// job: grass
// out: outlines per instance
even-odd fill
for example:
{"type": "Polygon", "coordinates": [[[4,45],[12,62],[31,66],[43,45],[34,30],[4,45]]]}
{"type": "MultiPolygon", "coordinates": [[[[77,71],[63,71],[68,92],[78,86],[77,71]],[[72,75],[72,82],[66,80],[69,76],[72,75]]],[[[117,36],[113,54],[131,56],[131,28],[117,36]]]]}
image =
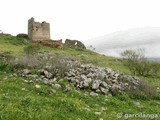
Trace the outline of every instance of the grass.
{"type": "Polygon", "coordinates": [[[0,51],[1,53],[6,52],[12,53],[11,54],[16,56],[21,55],[22,55],[24,46],[26,45],[22,43],[24,42],[21,42],[25,39],[20,38],[22,39],[12,36],[0,35],[0,51]]]}
{"type": "MultiPolygon", "coordinates": [[[[109,67],[113,69],[114,70],[129,74],[131,74],[130,73],[123,65],[118,58],[116,58],[99,54],[89,50],[77,49],[67,48],[65,47],[61,49],[51,48],[43,46],[40,46],[41,50],[39,51],[44,52],[48,52],[56,54],[61,55],[69,56],[82,62],[82,63],[98,65],[99,66],[105,67],[109,67]]],[[[24,54],[24,48],[26,45],[21,42],[25,39],[21,38],[17,38],[12,36],[8,36],[2,35],[4,36],[0,36],[0,53],[8,52],[15,56],[20,56],[24,54]]],[[[29,45],[31,44],[29,41],[27,45],[29,45]]]]}
{"type": "Polygon", "coordinates": [[[23,78],[19,77],[13,77],[6,73],[1,73],[0,78],[0,119],[5,120],[20,119],[26,120],[30,119],[43,120],[51,120],[49,119],[59,120],[63,119],[68,120],[73,120],[77,119],[86,120],[90,119],[91,120],[97,120],[101,118],[109,120],[118,120],[117,113],[129,114],[134,113],[134,114],[139,113],[145,113],[160,114],[159,107],[160,109],[160,103],[155,100],[150,100],[130,99],[127,95],[121,96],[109,97],[101,95],[97,96],[92,96],[86,95],[86,93],[82,91],[80,92],[74,91],[67,92],[65,93],[61,90],[54,89],[58,92],[52,95],[46,91],[54,88],[34,81],[30,84],[25,83],[23,78]],[[139,102],[144,107],[138,108],[132,103],[139,102]],[[95,112],[101,112],[101,115],[95,115],[95,112]],[[40,88],[35,87],[36,83],[42,87],[40,88]],[[103,112],[102,107],[106,109],[103,112]],[[6,78],[8,79],[3,79],[6,78]]]}
{"type": "MultiPolygon", "coordinates": [[[[115,96],[106,96],[102,95],[94,96],[90,96],[86,91],[82,91],[72,90],[64,93],[62,89],[56,89],[50,86],[39,83],[32,79],[33,82],[29,84],[23,81],[29,79],[18,76],[16,77],[12,76],[13,72],[6,72],[2,69],[0,72],[0,120],[62,120],[100,120],[101,117],[104,120],[124,120],[128,118],[128,114],[138,114],[142,113],[151,114],[160,114],[160,95],[154,99],[150,99],[130,98],[128,94],[123,94],[115,96]],[[53,89],[56,90],[56,94],[49,94],[48,91],[53,89]],[[139,102],[142,107],[137,107],[134,103],[139,102]],[[118,118],[116,114],[123,114],[123,118],[118,118]],[[36,88],[35,85],[40,85],[40,88],[36,88]],[[97,112],[97,114],[94,113],[97,112]]],[[[40,46],[41,49],[40,52],[46,52],[46,51],[51,53],[65,56],[69,56],[75,59],[79,60],[83,63],[89,63],[100,66],[105,67],[109,67],[117,71],[122,72],[128,74],[132,74],[123,65],[119,59],[98,54],[89,50],[73,49],[70,48],[56,49],[40,46]]],[[[17,57],[24,55],[23,51],[25,46],[30,45],[30,43],[26,44],[22,43],[23,39],[18,39],[12,36],[0,35],[0,53],[8,52],[10,54],[17,57]]],[[[152,85],[156,87],[160,87],[160,81],[159,77],[146,77],[148,78],[140,77],[146,80],[152,85]]],[[[147,120],[150,118],[129,118],[129,120],[147,120]]],[[[70,84],[65,80],[58,83],[63,86],[66,84],[70,84]]]]}

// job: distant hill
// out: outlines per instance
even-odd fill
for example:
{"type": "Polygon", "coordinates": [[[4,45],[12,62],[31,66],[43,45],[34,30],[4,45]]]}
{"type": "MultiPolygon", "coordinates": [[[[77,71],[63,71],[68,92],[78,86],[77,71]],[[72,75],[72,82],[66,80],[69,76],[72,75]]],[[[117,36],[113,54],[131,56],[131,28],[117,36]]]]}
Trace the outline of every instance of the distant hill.
{"type": "Polygon", "coordinates": [[[102,36],[88,40],[86,43],[87,45],[91,45],[95,47],[96,52],[102,53],[106,55],[115,56],[119,56],[120,52],[126,49],[131,49],[144,48],[146,53],[146,56],[149,57],[153,57],[155,58],[160,57],[160,52],[159,54],[160,48],[160,27],[145,27],[143,28],[137,28],[121,31],[116,32],[102,36]]]}
{"type": "Polygon", "coordinates": [[[160,58],[156,57],[158,58],[148,58],[149,61],[154,61],[159,62],[160,60],[160,58]]]}

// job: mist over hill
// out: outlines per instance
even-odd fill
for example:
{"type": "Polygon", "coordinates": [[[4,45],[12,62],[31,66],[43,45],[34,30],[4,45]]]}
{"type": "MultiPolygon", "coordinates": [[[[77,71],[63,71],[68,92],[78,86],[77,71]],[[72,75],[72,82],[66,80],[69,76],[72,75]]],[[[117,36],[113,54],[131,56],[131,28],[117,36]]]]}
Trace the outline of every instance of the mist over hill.
{"type": "Polygon", "coordinates": [[[140,48],[145,49],[146,56],[150,58],[160,58],[160,27],[146,27],[142,28],[137,28],[120,31],[109,34],[95,38],[89,40],[84,44],[88,45],[92,45],[95,49],[96,52],[111,56],[119,57],[121,52],[127,49],[136,49],[140,48]]]}

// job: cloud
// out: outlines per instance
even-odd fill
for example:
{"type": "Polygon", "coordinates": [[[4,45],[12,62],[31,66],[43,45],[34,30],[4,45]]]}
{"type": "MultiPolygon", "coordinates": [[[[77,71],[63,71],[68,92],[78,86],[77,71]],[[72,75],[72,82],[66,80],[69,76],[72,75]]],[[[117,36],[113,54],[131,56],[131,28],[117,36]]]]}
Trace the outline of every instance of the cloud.
{"type": "Polygon", "coordinates": [[[95,38],[89,41],[91,42],[86,44],[91,44],[95,47],[97,52],[112,56],[119,56],[120,52],[121,52],[127,49],[137,49],[141,48],[145,49],[147,58],[148,57],[160,57],[160,53],[157,51],[160,51],[160,28],[154,27],[147,27],[143,28],[131,29],[128,30],[116,32],[111,34],[95,38]]]}

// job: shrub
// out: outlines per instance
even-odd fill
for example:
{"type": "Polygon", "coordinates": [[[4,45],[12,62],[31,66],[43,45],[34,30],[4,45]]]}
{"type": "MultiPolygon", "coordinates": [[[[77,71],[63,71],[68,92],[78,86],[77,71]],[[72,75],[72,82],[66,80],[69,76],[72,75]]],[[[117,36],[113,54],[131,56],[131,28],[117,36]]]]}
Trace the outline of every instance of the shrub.
{"type": "Polygon", "coordinates": [[[20,33],[19,35],[18,33],[16,37],[21,38],[23,38],[28,39],[28,35],[23,33],[20,33]]]}
{"type": "Polygon", "coordinates": [[[126,92],[132,97],[130,98],[134,98],[145,99],[143,100],[153,98],[157,95],[157,92],[156,87],[149,85],[147,81],[143,80],[140,80],[139,83],[140,84],[136,86],[131,84],[130,83],[130,88],[128,89],[126,89],[126,92]]]}
{"type": "Polygon", "coordinates": [[[5,62],[4,61],[0,61],[0,71],[2,71],[6,70],[8,64],[5,62]]]}
{"type": "Polygon", "coordinates": [[[24,46],[24,51],[27,56],[29,57],[30,55],[34,55],[35,54],[40,50],[40,46],[36,45],[29,45],[25,47],[24,46]]]}
{"type": "Polygon", "coordinates": [[[32,68],[41,68],[42,64],[40,60],[36,58],[38,57],[31,55],[29,57],[27,56],[23,56],[17,59],[11,63],[14,67],[16,69],[32,68]]]}
{"type": "Polygon", "coordinates": [[[0,53],[0,71],[12,71],[13,69],[13,68],[10,63],[12,61],[13,61],[14,58],[11,54],[10,56],[10,52],[3,52],[5,53],[0,53]]]}
{"type": "Polygon", "coordinates": [[[74,68],[78,66],[79,65],[77,61],[76,61],[72,58],[68,56],[60,55],[55,55],[53,56],[52,57],[52,58],[49,62],[49,64],[53,67],[53,71],[59,75],[59,76],[64,77],[66,73],[67,72],[72,68],[74,68]]]}
{"type": "Polygon", "coordinates": [[[19,58],[17,58],[8,63],[12,65],[14,69],[22,69],[26,68],[41,69],[46,69],[50,72],[55,74],[58,77],[64,77],[66,73],[67,72],[72,68],[80,64],[74,60],[74,59],[69,56],[61,55],[57,54],[53,54],[46,52],[33,52],[34,48],[32,50],[32,47],[28,47],[24,50],[26,50],[26,54],[23,56],[19,58]]]}
{"type": "Polygon", "coordinates": [[[21,37],[11,36],[13,35],[0,34],[0,41],[6,43],[12,44],[15,45],[19,45],[28,44],[30,41],[28,39],[21,37]]]}
{"type": "Polygon", "coordinates": [[[144,50],[142,49],[138,49],[137,51],[129,50],[127,50],[121,53],[121,55],[124,59],[123,62],[126,67],[128,67],[132,74],[137,75],[146,76],[144,77],[149,76],[157,76],[159,71],[160,71],[160,63],[156,62],[152,62],[148,61],[144,54],[144,50]]]}

